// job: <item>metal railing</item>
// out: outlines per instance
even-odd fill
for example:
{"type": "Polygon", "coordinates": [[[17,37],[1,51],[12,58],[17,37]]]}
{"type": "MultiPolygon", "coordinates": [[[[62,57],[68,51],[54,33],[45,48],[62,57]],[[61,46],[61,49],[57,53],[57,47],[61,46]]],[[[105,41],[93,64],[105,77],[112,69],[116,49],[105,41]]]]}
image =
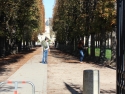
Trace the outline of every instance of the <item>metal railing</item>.
{"type": "Polygon", "coordinates": [[[6,82],[2,82],[0,83],[0,87],[1,87],[6,84],[14,84],[15,88],[14,90],[14,94],[17,94],[18,84],[22,84],[20,83],[25,84],[26,84],[26,83],[31,85],[32,87],[32,94],[35,94],[35,86],[32,82],[28,81],[4,81],[6,82]]]}

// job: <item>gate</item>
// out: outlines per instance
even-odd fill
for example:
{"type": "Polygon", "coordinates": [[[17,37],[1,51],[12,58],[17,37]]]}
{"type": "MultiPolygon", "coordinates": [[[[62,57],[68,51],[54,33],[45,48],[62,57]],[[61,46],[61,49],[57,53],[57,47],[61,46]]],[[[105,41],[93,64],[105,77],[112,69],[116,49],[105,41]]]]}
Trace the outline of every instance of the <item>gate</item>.
{"type": "Polygon", "coordinates": [[[125,45],[124,47],[125,43],[125,0],[117,0],[117,72],[116,70],[117,74],[117,78],[116,83],[117,87],[116,85],[117,90],[117,92],[116,90],[117,94],[125,94],[125,45]]]}

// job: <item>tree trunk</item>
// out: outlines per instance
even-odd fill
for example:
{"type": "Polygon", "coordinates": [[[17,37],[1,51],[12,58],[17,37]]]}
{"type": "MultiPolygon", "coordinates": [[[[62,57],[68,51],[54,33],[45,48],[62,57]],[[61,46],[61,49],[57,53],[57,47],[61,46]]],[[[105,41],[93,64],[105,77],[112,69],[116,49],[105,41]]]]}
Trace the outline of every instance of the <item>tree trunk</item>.
{"type": "Polygon", "coordinates": [[[106,58],[105,57],[105,52],[106,40],[105,41],[106,37],[105,34],[106,36],[105,31],[102,31],[101,35],[100,36],[100,63],[103,63],[104,62],[106,58]]]}
{"type": "Polygon", "coordinates": [[[94,38],[95,34],[91,34],[91,47],[90,45],[91,49],[91,57],[93,57],[94,59],[95,55],[95,36],[94,38]]]}

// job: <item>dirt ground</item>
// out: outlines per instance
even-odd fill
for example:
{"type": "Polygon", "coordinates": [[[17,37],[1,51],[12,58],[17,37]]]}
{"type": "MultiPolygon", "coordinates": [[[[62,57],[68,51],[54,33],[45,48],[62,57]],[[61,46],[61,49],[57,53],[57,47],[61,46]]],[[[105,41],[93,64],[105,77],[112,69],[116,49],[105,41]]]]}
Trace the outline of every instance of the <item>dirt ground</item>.
{"type": "Polygon", "coordinates": [[[37,49],[37,47],[29,51],[25,51],[21,53],[19,53],[15,55],[10,55],[3,58],[0,58],[0,82],[7,80],[12,74],[16,72],[16,70],[17,70],[31,58],[35,55],[41,53],[41,48],[38,47],[37,49]]]}
{"type": "Polygon", "coordinates": [[[100,94],[116,94],[116,70],[114,69],[109,68],[99,65],[94,64],[91,62],[87,63],[85,62],[82,64],[80,64],[77,58],[73,56],[69,55],[55,49],[51,49],[48,60],[49,60],[48,69],[48,87],[47,94],[82,94],[83,90],[83,74],[84,70],[89,70],[87,69],[95,70],[99,70],[100,78],[100,94]]]}
{"type": "MultiPolygon", "coordinates": [[[[85,62],[82,64],[80,64],[77,58],[62,52],[55,49],[51,49],[48,56],[48,73],[47,86],[48,84],[47,90],[47,94],[82,94],[83,88],[83,71],[87,69],[98,70],[99,70],[100,76],[100,90],[101,94],[116,94],[116,70],[114,69],[109,68],[94,64],[91,62],[87,63],[85,62]]],[[[4,58],[0,58],[0,82],[5,81],[10,76],[31,58],[35,55],[41,53],[41,48],[31,49],[30,53],[22,53],[15,55],[11,55],[4,58]]]]}

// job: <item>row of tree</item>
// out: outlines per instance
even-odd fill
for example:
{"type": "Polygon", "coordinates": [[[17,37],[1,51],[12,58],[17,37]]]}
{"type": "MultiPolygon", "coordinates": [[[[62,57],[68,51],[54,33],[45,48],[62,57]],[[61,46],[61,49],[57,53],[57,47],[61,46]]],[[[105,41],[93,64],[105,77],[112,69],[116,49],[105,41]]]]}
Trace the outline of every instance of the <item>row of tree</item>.
{"type": "Polygon", "coordinates": [[[37,38],[37,36],[38,34],[44,32],[45,30],[45,25],[44,18],[45,20],[44,6],[42,2],[42,0],[0,0],[0,56],[4,54],[4,56],[7,52],[8,54],[12,52],[15,47],[18,48],[18,51],[21,51],[22,48],[27,47],[30,45],[35,45],[35,41],[39,40],[37,38]]]}
{"type": "Polygon", "coordinates": [[[72,53],[76,51],[78,41],[81,38],[85,39],[85,46],[89,46],[89,42],[91,42],[91,57],[95,58],[95,46],[96,48],[97,44],[100,49],[100,54],[99,61],[101,62],[105,61],[105,49],[107,48],[107,44],[108,42],[108,47],[111,48],[112,54],[112,62],[115,62],[116,50],[116,46],[115,42],[116,38],[114,34],[116,29],[116,0],[56,0],[56,2],[54,8],[53,19],[52,26],[53,24],[53,29],[56,33],[56,38],[60,46],[61,44],[66,45],[62,48],[66,48],[68,43],[71,46],[66,50],[71,50],[70,52],[72,53]],[[89,38],[91,35],[91,40],[89,40],[89,38]],[[110,42],[111,39],[111,44],[110,42]]]}

